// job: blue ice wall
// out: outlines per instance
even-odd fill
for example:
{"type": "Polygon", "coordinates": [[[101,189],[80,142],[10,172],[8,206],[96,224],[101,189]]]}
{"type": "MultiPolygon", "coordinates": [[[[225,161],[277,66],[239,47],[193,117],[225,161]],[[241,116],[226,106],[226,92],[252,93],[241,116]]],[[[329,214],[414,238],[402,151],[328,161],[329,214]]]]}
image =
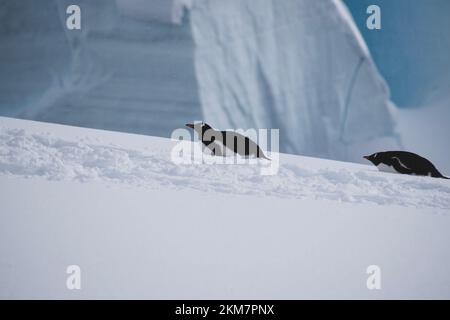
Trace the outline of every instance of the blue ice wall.
{"type": "Polygon", "coordinates": [[[445,94],[450,88],[450,0],[344,0],[351,12],[369,47],[374,59],[380,71],[390,86],[393,101],[400,106],[416,106],[427,103],[432,98],[445,94]],[[366,20],[368,16],[366,12],[367,7],[373,4],[380,6],[382,15],[382,30],[369,30],[366,26],[366,20]]]}
{"type": "MultiPolygon", "coordinates": [[[[114,0],[20,0],[1,0],[0,5],[0,115],[5,116],[103,129],[147,134],[168,137],[174,128],[182,126],[187,122],[201,118],[193,59],[193,44],[188,21],[180,25],[138,19],[124,15],[114,0]],[[80,5],[82,14],[81,30],[69,30],[65,27],[66,7],[74,3],[80,5]]],[[[144,3],[150,6],[151,2],[144,3]]]]}

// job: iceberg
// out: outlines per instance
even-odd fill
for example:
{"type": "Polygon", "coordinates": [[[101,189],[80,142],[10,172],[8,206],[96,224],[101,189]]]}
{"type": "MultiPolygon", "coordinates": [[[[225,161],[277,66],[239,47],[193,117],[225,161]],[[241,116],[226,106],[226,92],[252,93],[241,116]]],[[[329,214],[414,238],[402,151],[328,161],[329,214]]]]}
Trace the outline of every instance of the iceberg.
{"type": "Polygon", "coordinates": [[[415,1],[413,6],[411,0],[343,0],[354,15],[354,19],[361,31],[374,59],[381,73],[389,85],[392,93],[391,100],[400,108],[410,108],[425,107],[436,104],[437,100],[446,98],[450,88],[450,79],[449,75],[450,65],[450,38],[447,33],[450,28],[450,20],[448,16],[450,9],[450,1],[446,0],[420,1],[415,1]],[[382,29],[377,32],[366,28],[366,13],[367,6],[377,4],[382,10],[382,29]]]}
{"type": "Polygon", "coordinates": [[[122,1],[100,0],[96,1],[82,0],[76,1],[81,9],[81,30],[68,30],[65,23],[67,7],[74,2],[67,0],[45,1],[45,6],[32,2],[21,2],[13,6],[7,2],[0,7],[11,13],[1,22],[7,27],[0,29],[2,39],[0,57],[9,62],[0,76],[0,97],[0,114],[11,117],[93,128],[169,137],[173,130],[186,123],[186,119],[201,118],[193,61],[193,46],[189,25],[184,19],[182,25],[177,25],[177,19],[182,18],[177,12],[189,5],[189,1],[183,0],[172,1],[170,10],[165,13],[162,1],[129,1],[128,6],[122,1]],[[23,21],[29,23],[20,28],[14,29],[15,21],[23,21]],[[133,15],[142,12],[143,16],[133,15]]]}
{"type": "Polygon", "coordinates": [[[144,20],[165,22],[166,23],[182,24],[185,10],[191,9],[192,5],[192,0],[120,0],[116,0],[118,8],[123,14],[136,18],[138,17],[144,20]]]}
{"type": "Polygon", "coordinates": [[[339,0],[330,1],[324,0],[317,1],[299,0],[283,1],[263,0],[256,2],[233,0],[225,1],[204,0],[196,1],[191,14],[192,31],[195,44],[195,64],[202,110],[206,121],[222,128],[280,128],[280,147],[283,152],[346,160],[359,160],[361,147],[370,150],[370,146],[383,145],[397,146],[398,142],[388,87],[375,66],[365,43],[345,5],[339,0]]]}
{"type": "Polygon", "coordinates": [[[280,130],[280,152],[342,160],[361,161],[362,154],[398,146],[388,87],[376,68],[368,49],[349,12],[341,0],[286,0],[282,1],[268,0],[251,1],[247,0],[153,0],[79,1],[82,15],[82,30],[74,31],[65,29],[66,7],[72,3],[67,0],[56,0],[43,7],[28,3],[6,8],[12,14],[3,20],[1,56],[10,62],[0,77],[1,89],[0,115],[95,128],[169,137],[174,129],[181,127],[188,121],[203,120],[220,129],[258,129],[271,128],[280,130]],[[27,22],[23,27],[8,33],[16,20],[27,22]],[[46,15],[54,18],[45,20],[46,15]]]}

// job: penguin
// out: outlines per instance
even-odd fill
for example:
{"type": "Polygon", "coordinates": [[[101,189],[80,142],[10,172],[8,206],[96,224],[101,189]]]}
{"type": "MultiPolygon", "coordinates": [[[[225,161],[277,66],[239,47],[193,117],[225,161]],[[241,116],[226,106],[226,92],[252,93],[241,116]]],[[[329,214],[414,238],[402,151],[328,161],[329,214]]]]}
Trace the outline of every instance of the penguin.
{"type": "Polygon", "coordinates": [[[403,151],[389,151],[385,152],[378,152],[368,156],[362,157],[370,161],[381,171],[386,172],[433,177],[437,178],[450,179],[442,175],[430,161],[414,153],[403,151]]]}
{"type": "Polygon", "coordinates": [[[253,156],[253,157],[265,159],[270,161],[271,159],[265,156],[262,150],[254,141],[243,135],[233,131],[220,131],[213,129],[209,124],[202,122],[193,124],[189,122],[186,126],[196,131],[204,146],[211,150],[212,154],[218,156],[227,156],[227,150],[231,151],[232,153],[247,157],[253,156]]]}

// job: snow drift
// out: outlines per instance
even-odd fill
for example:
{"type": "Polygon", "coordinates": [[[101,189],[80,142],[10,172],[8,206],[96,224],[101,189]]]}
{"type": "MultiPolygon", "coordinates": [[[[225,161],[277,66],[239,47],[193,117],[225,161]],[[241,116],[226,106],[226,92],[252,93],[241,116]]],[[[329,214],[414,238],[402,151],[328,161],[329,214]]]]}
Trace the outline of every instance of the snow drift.
{"type": "Polygon", "coordinates": [[[280,154],[279,175],[261,176],[257,166],[235,165],[174,165],[170,159],[171,150],[177,142],[166,139],[4,118],[0,118],[0,186],[2,193],[0,204],[0,298],[70,298],[242,299],[356,298],[363,299],[394,298],[449,298],[449,272],[450,184],[446,180],[381,173],[372,166],[280,154]],[[381,267],[382,290],[367,290],[367,268],[370,264],[381,267]],[[81,290],[66,289],[67,268],[70,264],[81,267],[81,290]]]}
{"type": "MultiPolygon", "coordinates": [[[[0,173],[24,176],[39,176],[52,180],[99,181],[116,182],[153,188],[158,188],[162,185],[176,189],[185,188],[208,192],[270,196],[299,199],[333,200],[341,202],[378,204],[383,205],[398,205],[406,207],[432,209],[438,212],[450,210],[450,187],[447,181],[390,174],[379,173],[375,167],[313,158],[292,156],[281,154],[280,167],[276,175],[261,175],[261,167],[269,164],[262,160],[254,164],[222,164],[218,165],[202,164],[183,165],[171,158],[172,148],[178,143],[167,139],[147,138],[152,143],[144,149],[137,149],[111,144],[95,143],[92,139],[93,134],[84,137],[72,136],[68,139],[53,134],[40,131],[33,133],[33,124],[0,117],[0,173]],[[9,128],[9,123],[13,124],[13,128],[9,128]]],[[[72,130],[82,133],[78,128],[62,127],[63,136],[72,130]]],[[[53,126],[48,126],[50,132],[54,132],[53,126]]],[[[129,145],[137,145],[132,140],[129,145]]],[[[98,137],[103,135],[100,131],[98,137]]]]}

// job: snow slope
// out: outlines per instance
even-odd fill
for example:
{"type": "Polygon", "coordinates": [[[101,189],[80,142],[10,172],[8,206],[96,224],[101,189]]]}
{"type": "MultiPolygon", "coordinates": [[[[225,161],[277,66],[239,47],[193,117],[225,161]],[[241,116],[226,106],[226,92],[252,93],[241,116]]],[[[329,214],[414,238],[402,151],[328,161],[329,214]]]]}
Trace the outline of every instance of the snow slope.
{"type": "MultiPolygon", "coordinates": [[[[133,149],[126,144],[100,144],[86,137],[66,139],[53,134],[28,132],[29,122],[25,122],[26,129],[19,123],[12,128],[2,126],[0,133],[0,173],[27,176],[42,176],[52,180],[101,181],[124,183],[152,188],[167,187],[178,189],[188,188],[208,192],[213,191],[234,194],[243,194],[303,199],[334,200],[342,202],[396,205],[433,209],[437,211],[450,209],[450,186],[446,181],[397,175],[387,175],[379,173],[375,167],[363,165],[287,155],[283,154],[278,174],[273,176],[260,176],[260,167],[265,165],[263,161],[258,165],[177,165],[170,159],[171,151],[177,142],[162,138],[146,137],[142,148],[133,149]]],[[[3,117],[2,122],[18,122],[3,117]]]]}
{"type": "Polygon", "coordinates": [[[448,181],[424,177],[412,177],[378,172],[370,166],[280,154],[280,170],[275,176],[261,176],[259,169],[263,162],[253,165],[175,165],[170,159],[171,149],[178,142],[166,139],[4,118],[0,118],[0,187],[2,191],[0,209],[0,298],[347,298],[450,298],[450,253],[448,249],[450,221],[450,185],[448,181]],[[68,291],[65,286],[67,265],[78,264],[82,271],[82,290],[68,291]],[[366,268],[374,263],[382,269],[382,291],[371,291],[366,288],[366,268]]]}

